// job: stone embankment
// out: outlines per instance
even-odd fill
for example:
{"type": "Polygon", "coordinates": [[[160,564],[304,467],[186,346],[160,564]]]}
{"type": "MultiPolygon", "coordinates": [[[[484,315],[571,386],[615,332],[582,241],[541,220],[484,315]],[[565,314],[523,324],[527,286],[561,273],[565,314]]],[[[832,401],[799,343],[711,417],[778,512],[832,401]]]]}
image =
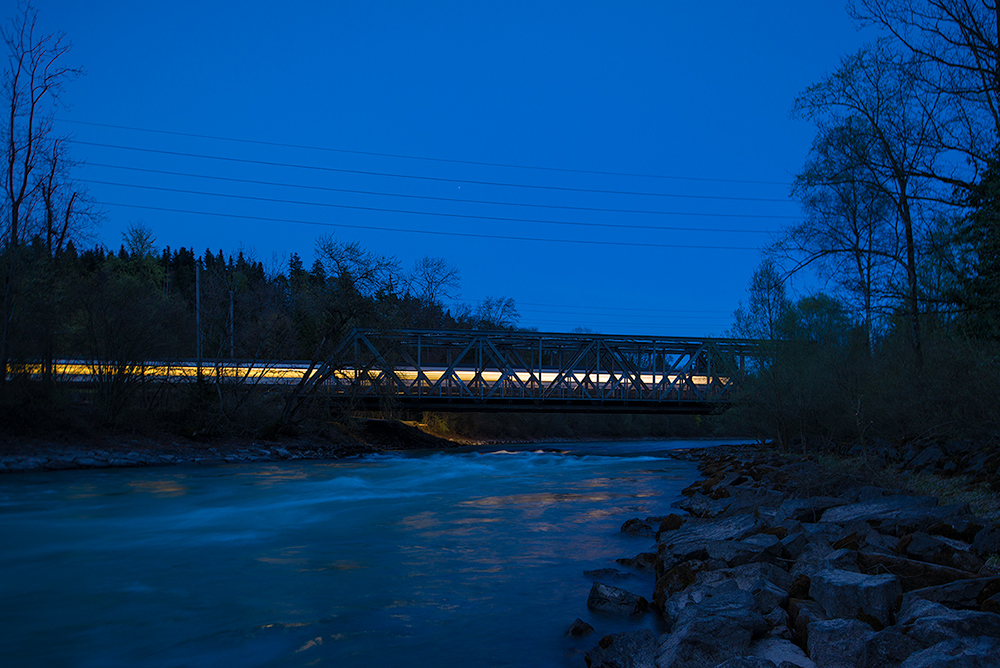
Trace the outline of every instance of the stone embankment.
{"type": "MultiPolygon", "coordinates": [[[[748,448],[720,448],[691,451],[683,456],[697,459],[706,478],[685,490],[687,498],[674,505],[684,514],[628,520],[621,531],[655,539],[655,550],[619,562],[635,567],[651,565],[657,577],[651,600],[600,581],[594,584],[587,604],[598,615],[661,615],[669,630],[658,637],[648,629],[604,636],[585,656],[589,668],[797,668],[911,668],[1000,666],[1000,569],[990,565],[1000,549],[1000,528],[972,514],[966,504],[941,505],[932,497],[911,496],[867,485],[862,481],[826,472],[815,461],[763,454],[748,448]]],[[[569,632],[578,636],[591,628],[579,620],[569,632]]]]}

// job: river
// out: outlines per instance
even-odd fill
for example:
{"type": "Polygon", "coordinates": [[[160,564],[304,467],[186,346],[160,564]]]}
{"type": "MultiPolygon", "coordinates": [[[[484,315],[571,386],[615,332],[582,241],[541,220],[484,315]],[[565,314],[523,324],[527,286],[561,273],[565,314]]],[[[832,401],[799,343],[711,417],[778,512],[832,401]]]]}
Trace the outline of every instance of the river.
{"type": "MultiPolygon", "coordinates": [[[[666,457],[667,450],[711,443],[675,441],[561,444],[546,452],[535,446],[395,454],[334,461],[26,473],[0,476],[0,662],[5,666],[420,666],[584,666],[583,653],[604,634],[644,626],[659,630],[654,613],[631,621],[589,612],[585,603],[592,581],[583,570],[618,566],[613,560],[650,550],[653,540],[623,536],[618,529],[629,517],[668,514],[681,489],[697,477],[694,465],[666,457]],[[599,633],[583,640],[563,635],[577,616],[593,624],[599,633]]],[[[638,574],[614,584],[650,597],[654,575],[638,574]]]]}

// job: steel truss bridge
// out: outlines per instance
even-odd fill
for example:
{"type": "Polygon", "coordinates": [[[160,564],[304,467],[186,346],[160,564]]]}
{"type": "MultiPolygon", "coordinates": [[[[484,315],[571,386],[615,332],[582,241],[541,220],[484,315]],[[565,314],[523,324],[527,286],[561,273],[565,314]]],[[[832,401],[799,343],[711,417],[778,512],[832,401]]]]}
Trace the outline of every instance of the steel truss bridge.
{"type": "Polygon", "coordinates": [[[405,410],[448,411],[512,411],[707,414],[729,404],[750,360],[758,355],[758,343],[750,340],[619,336],[592,334],[563,334],[499,331],[353,330],[328,362],[323,382],[324,394],[349,400],[359,410],[383,410],[390,406],[405,410]]]}

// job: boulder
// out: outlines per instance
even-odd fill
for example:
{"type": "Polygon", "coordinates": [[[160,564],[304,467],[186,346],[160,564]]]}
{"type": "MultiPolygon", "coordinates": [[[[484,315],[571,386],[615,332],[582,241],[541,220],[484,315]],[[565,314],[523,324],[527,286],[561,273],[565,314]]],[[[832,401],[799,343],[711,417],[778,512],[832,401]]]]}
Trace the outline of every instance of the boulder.
{"type": "Polygon", "coordinates": [[[799,522],[818,522],[824,511],[830,508],[845,505],[845,500],[833,497],[809,497],[788,499],[782,502],[778,508],[775,517],[776,523],[782,523],[788,520],[793,520],[799,522]]]}
{"type": "Polygon", "coordinates": [[[653,537],[655,534],[653,527],[638,518],[633,518],[626,521],[622,526],[620,531],[627,535],[639,537],[653,537]]]}
{"type": "Polygon", "coordinates": [[[746,656],[750,643],[754,636],[762,634],[768,629],[768,623],[753,608],[753,599],[750,594],[732,586],[723,591],[704,596],[701,600],[682,609],[671,632],[660,637],[657,650],[657,666],[676,668],[700,668],[704,666],[714,666],[730,658],[746,656]]]}
{"type": "Polygon", "coordinates": [[[762,526],[760,522],[751,512],[713,521],[695,524],[686,524],[678,530],[661,534],[658,544],[670,547],[691,544],[701,544],[710,540],[739,540],[766,527],[762,526]]]}
{"type": "Polygon", "coordinates": [[[590,668],[656,668],[655,658],[656,642],[656,636],[648,629],[639,630],[609,635],[602,638],[597,646],[588,651],[585,656],[586,665],[590,668]]]}
{"type": "Polygon", "coordinates": [[[766,634],[767,638],[792,640],[793,636],[790,625],[790,617],[784,608],[780,607],[776,607],[763,617],[771,628],[766,634]]]}
{"type": "Polygon", "coordinates": [[[689,497],[673,503],[670,506],[687,512],[693,516],[699,518],[714,518],[719,516],[729,508],[733,503],[732,499],[719,499],[717,500],[698,492],[689,497]]]}
{"type": "Polygon", "coordinates": [[[933,468],[941,461],[945,458],[945,453],[937,447],[932,446],[923,449],[909,462],[908,469],[914,471],[919,471],[926,468],[933,468]]]}
{"type": "Polygon", "coordinates": [[[817,602],[810,600],[790,599],[788,609],[795,635],[797,640],[801,646],[806,647],[808,642],[808,633],[809,625],[815,622],[826,620],[827,616],[822,607],[817,602]]]}
{"type": "Polygon", "coordinates": [[[641,553],[632,558],[622,558],[616,559],[617,563],[642,571],[654,571],[657,560],[657,553],[641,553]]]}
{"type": "Polygon", "coordinates": [[[862,572],[869,573],[881,573],[890,572],[899,577],[903,591],[909,591],[926,587],[949,583],[958,580],[975,578],[976,576],[965,571],[948,567],[898,556],[880,553],[869,553],[861,552],[858,558],[858,565],[862,572]]]}
{"type": "Polygon", "coordinates": [[[821,668],[856,668],[867,664],[867,643],[874,633],[869,625],[854,619],[832,619],[825,621],[820,621],[809,624],[808,635],[808,656],[821,668]]]}
{"type": "Polygon", "coordinates": [[[802,649],[787,639],[771,638],[765,638],[752,642],[749,652],[754,656],[769,660],[779,666],[798,666],[802,668],[815,668],[815,663],[806,655],[802,649]]]}
{"type": "Polygon", "coordinates": [[[943,609],[936,614],[924,615],[917,618],[905,629],[909,636],[921,643],[925,648],[944,641],[979,636],[987,636],[1000,639],[1000,615],[975,611],[943,609]]]}
{"type": "Polygon", "coordinates": [[[927,528],[927,533],[934,535],[941,536],[962,541],[970,544],[974,541],[975,537],[984,527],[984,522],[977,517],[966,515],[961,515],[946,519],[927,528]]]}
{"type": "Polygon", "coordinates": [[[883,533],[900,537],[918,531],[929,532],[930,528],[951,524],[971,524],[976,520],[971,513],[968,504],[962,503],[936,507],[915,508],[901,512],[878,523],[878,529],[883,533]]]}
{"type": "Polygon", "coordinates": [[[858,553],[856,549],[846,549],[840,548],[830,552],[823,560],[824,570],[832,569],[859,572],[857,563],[858,557],[858,553]]]}
{"type": "Polygon", "coordinates": [[[594,628],[590,624],[585,622],[578,617],[567,630],[566,635],[576,637],[586,636],[594,632],[594,628]]]}
{"type": "Polygon", "coordinates": [[[891,575],[868,575],[847,571],[830,569],[818,572],[811,577],[810,594],[824,609],[831,618],[860,619],[883,626],[891,623],[896,601],[902,592],[898,577],[891,575]]]}
{"type": "Polygon", "coordinates": [[[773,535],[760,534],[743,540],[707,541],[704,546],[710,558],[725,562],[727,566],[732,567],[763,561],[774,562],[779,560],[782,552],[780,541],[773,535]],[[761,537],[766,540],[753,540],[761,537]]]}
{"type": "Polygon", "coordinates": [[[901,668],[1000,668],[1000,639],[988,637],[971,637],[941,642],[929,648],[911,655],[907,660],[902,663],[901,668]]]}
{"type": "Polygon", "coordinates": [[[659,540],[661,532],[675,531],[681,528],[685,522],[685,518],[676,514],[669,514],[659,523],[659,527],[656,534],[656,538],[659,540]]]}
{"type": "Polygon", "coordinates": [[[903,595],[902,609],[908,608],[913,600],[917,598],[940,603],[950,608],[975,610],[981,608],[982,602],[981,597],[990,592],[1000,590],[1000,577],[989,577],[955,581],[951,583],[909,591],[903,595]]]}
{"type": "Polygon", "coordinates": [[[904,661],[915,652],[924,649],[924,645],[904,632],[896,625],[876,633],[868,639],[866,650],[866,668],[896,668],[904,661]]]}
{"type": "Polygon", "coordinates": [[[788,600],[788,592],[768,580],[760,579],[750,589],[755,601],[756,609],[763,615],[767,615],[776,608],[786,604],[788,600]]]}
{"type": "Polygon", "coordinates": [[[990,525],[977,533],[971,547],[972,551],[984,558],[1000,553],[1000,526],[996,525],[990,525]]]}
{"type": "Polygon", "coordinates": [[[984,564],[983,560],[969,552],[969,545],[954,540],[941,537],[935,537],[923,532],[916,532],[905,536],[898,542],[897,551],[911,558],[948,567],[975,573],[979,571],[984,564]]]}
{"type": "Polygon", "coordinates": [[[796,560],[790,572],[792,578],[796,578],[803,574],[810,577],[814,574],[823,570],[828,570],[827,558],[833,551],[830,545],[822,538],[812,538],[805,546],[796,560]]]}
{"type": "Polygon", "coordinates": [[[792,585],[792,580],[788,573],[778,566],[767,562],[746,564],[730,568],[700,571],[697,576],[697,581],[700,585],[711,586],[717,586],[730,580],[734,581],[739,589],[749,591],[761,580],[766,580],[771,582],[781,589],[787,591],[792,585]]]}
{"type": "Polygon", "coordinates": [[[598,582],[594,582],[587,601],[588,608],[619,615],[628,616],[646,613],[648,609],[648,601],[644,598],[628,591],[598,582]]]}
{"type": "Polygon", "coordinates": [[[920,509],[935,508],[938,502],[933,497],[919,496],[890,496],[867,500],[852,504],[831,508],[823,512],[821,521],[825,523],[845,523],[859,520],[866,521],[879,520],[883,521],[892,519],[899,516],[905,512],[920,509]]]}
{"type": "Polygon", "coordinates": [[[771,660],[753,656],[746,656],[744,657],[737,657],[729,659],[717,665],[716,668],[777,668],[777,665],[771,660]]]}
{"type": "Polygon", "coordinates": [[[654,589],[653,604],[662,611],[666,601],[670,596],[687,588],[695,582],[699,572],[704,569],[704,561],[687,561],[677,565],[662,576],[658,578],[654,589]]]}
{"type": "Polygon", "coordinates": [[[783,556],[788,559],[795,560],[799,558],[809,542],[807,535],[804,531],[800,531],[791,533],[781,540],[783,551],[783,556]]]}

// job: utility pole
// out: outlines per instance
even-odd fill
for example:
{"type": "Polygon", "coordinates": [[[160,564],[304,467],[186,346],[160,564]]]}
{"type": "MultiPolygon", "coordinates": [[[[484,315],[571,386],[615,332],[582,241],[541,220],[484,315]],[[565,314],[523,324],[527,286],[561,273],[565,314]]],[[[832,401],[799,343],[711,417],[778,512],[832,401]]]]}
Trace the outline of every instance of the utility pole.
{"type": "Polygon", "coordinates": [[[232,287],[230,287],[229,321],[230,354],[230,359],[234,359],[234,307],[233,309],[234,301],[234,292],[232,287]]]}
{"type": "Polygon", "coordinates": [[[196,344],[197,366],[197,379],[201,382],[202,376],[202,349],[200,317],[200,268],[201,260],[197,258],[195,267],[196,271],[196,344]]]}

